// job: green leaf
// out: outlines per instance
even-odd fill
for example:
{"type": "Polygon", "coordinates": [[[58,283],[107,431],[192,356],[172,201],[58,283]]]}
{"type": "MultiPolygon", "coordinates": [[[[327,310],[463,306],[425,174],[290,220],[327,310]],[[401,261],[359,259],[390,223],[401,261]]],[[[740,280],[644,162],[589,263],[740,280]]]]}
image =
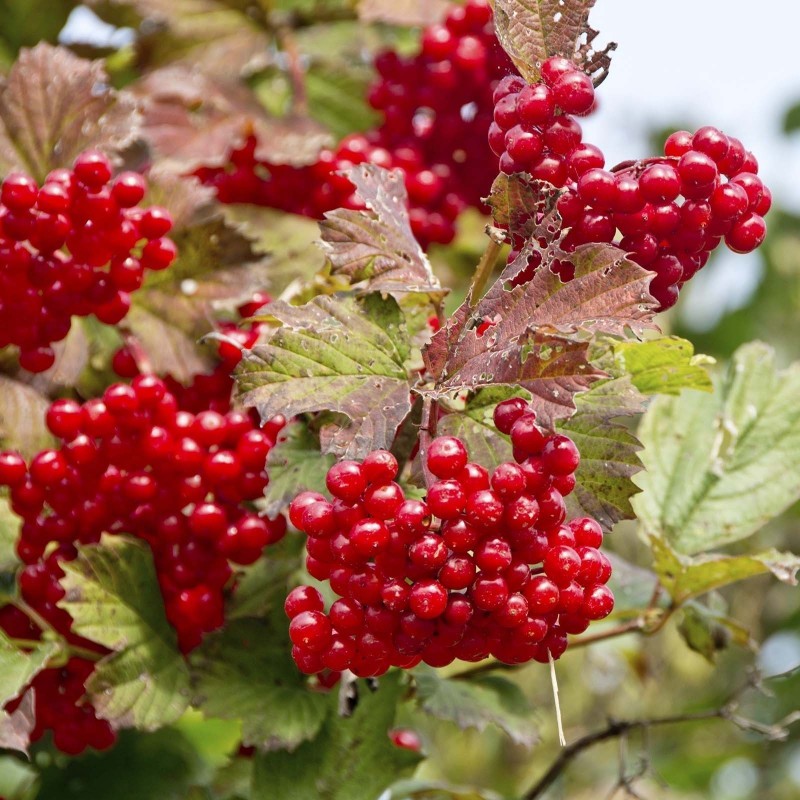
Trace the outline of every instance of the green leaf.
{"type": "Polygon", "coordinates": [[[796,103],[786,110],[783,119],[783,131],[787,134],[791,134],[800,129],[800,103],[796,103]]]}
{"type": "Polygon", "coordinates": [[[289,534],[278,544],[270,546],[267,554],[253,564],[243,569],[237,580],[236,588],[226,608],[226,619],[232,620],[247,617],[263,616],[269,611],[278,608],[282,609],[288,591],[291,576],[299,571],[303,562],[305,536],[289,534]]]}
{"type": "Polygon", "coordinates": [[[63,565],[66,575],[62,582],[67,594],[60,604],[73,618],[75,632],[112,650],[111,654],[100,661],[86,687],[98,713],[118,727],[134,727],[144,730],[154,730],[178,718],[189,705],[189,675],[187,666],[178,649],[174,630],[167,620],[149,548],[142,543],[117,536],[104,536],[99,544],[82,547],[78,559],[63,565]]]}
{"type": "Polygon", "coordinates": [[[643,468],[639,456],[641,444],[634,434],[623,425],[613,421],[617,417],[631,415],[641,410],[641,399],[626,377],[598,382],[588,391],[578,395],[575,400],[576,412],[574,416],[559,423],[558,429],[574,441],[581,454],[580,465],[575,474],[576,484],[574,491],[566,499],[570,516],[592,516],[606,529],[610,529],[617,521],[635,517],[630,498],[640,490],[631,478],[643,468]]]}
{"type": "Polygon", "coordinates": [[[251,800],[376,800],[394,781],[410,772],[421,757],[417,754],[394,746],[386,735],[393,726],[398,703],[405,689],[400,679],[400,673],[396,671],[381,677],[377,691],[371,692],[363,683],[359,685],[360,698],[354,714],[348,719],[331,713],[316,739],[302,745],[293,752],[274,751],[256,755],[251,800]]]}
{"type": "Polygon", "coordinates": [[[0,175],[15,169],[26,170],[41,183],[49,171],[59,167],[70,167],[78,154],[89,147],[98,148],[113,156],[135,141],[139,127],[139,114],[133,98],[126,92],[118,92],[109,86],[109,80],[101,62],[92,62],[78,58],[66,49],[41,43],[30,50],[23,50],[7,77],[0,82],[0,175]]]}
{"type": "Polygon", "coordinates": [[[236,377],[243,404],[257,407],[264,420],[280,413],[289,417],[308,411],[327,411],[344,414],[351,423],[336,430],[325,450],[346,458],[360,458],[372,449],[390,447],[398,427],[410,410],[410,389],[405,365],[410,349],[402,314],[396,301],[373,294],[360,301],[354,298],[320,296],[304,306],[295,307],[279,301],[269,305],[269,314],[281,323],[265,342],[248,351],[237,369],[236,377]]]}
{"type": "Polygon", "coordinates": [[[683,607],[678,630],[688,646],[711,663],[715,663],[718,652],[725,649],[732,643],[745,647],[752,647],[752,640],[747,630],[739,623],[723,615],[716,614],[706,607],[697,603],[690,603],[683,607]]]}
{"type": "Polygon", "coordinates": [[[88,750],[82,757],[67,760],[49,759],[41,766],[41,785],[35,800],[155,800],[188,800],[191,788],[203,784],[207,778],[209,766],[182,732],[174,727],[169,727],[145,736],[132,731],[122,731],[114,748],[103,752],[88,750]]]}
{"type": "Polygon", "coordinates": [[[423,800],[502,800],[501,796],[489,790],[455,786],[443,782],[412,778],[408,780],[399,781],[392,788],[391,800],[410,800],[419,798],[423,800]]]}
{"type": "Polygon", "coordinates": [[[14,597],[17,591],[16,573],[21,563],[16,551],[16,544],[19,538],[21,523],[20,519],[11,509],[7,497],[0,496],[0,604],[14,597]]]}
{"type": "Polygon", "coordinates": [[[59,644],[51,641],[43,641],[25,651],[21,650],[8,638],[4,632],[0,631],[0,748],[10,749],[27,753],[34,724],[33,695],[28,693],[14,712],[10,713],[1,708],[5,703],[17,697],[40,671],[45,668],[48,662],[59,649],[59,644]]]}
{"type": "Polygon", "coordinates": [[[499,42],[509,55],[521,74],[531,83],[539,82],[539,65],[551,55],[562,55],[578,63],[589,73],[607,71],[610,61],[609,53],[616,45],[609,45],[603,52],[594,52],[587,17],[596,0],[571,0],[567,4],[561,0],[495,0],[495,25],[499,42]],[[581,44],[581,37],[589,39],[581,44]]]}
{"type": "Polygon", "coordinates": [[[499,464],[513,459],[509,437],[500,434],[494,426],[493,419],[494,409],[498,403],[515,396],[525,396],[525,393],[510,387],[491,387],[477,391],[467,402],[463,410],[455,410],[440,419],[437,429],[438,434],[458,437],[463,441],[469,452],[471,459],[491,470],[499,464]]]}
{"type": "Polygon", "coordinates": [[[52,446],[55,440],[45,427],[45,415],[49,404],[49,400],[32,387],[4,375],[0,375],[0,438],[3,448],[18,450],[26,457],[30,457],[41,450],[52,446]]]}
{"type": "Polygon", "coordinates": [[[33,648],[26,651],[21,650],[8,638],[4,632],[0,631],[0,706],[17,696],[46,665],[48,661],[59,649],[59,645],[55,642],[42,641],[33,648]]]}
{"type": "Polygon", "coordinates": [[[302,491],[308,490],[320,492],[325,492],[325,479],[327,471],[335,461],[334,456],[321,454],[319,440],[305,422],[294,422],[286,426],[281,432],[279,439],[268,455],[267,464],[269,482],[265,491],[266,509],[270,515],[280,512],[293,497],[302,491]]]}
{"type": "Polygon", "coordinates": [[[374,76],[372,72],[361,67],[342,60],[325,59],[312,63],[305,74],[305,83],[309,104],[309,112],[312,117],[325,126],[338,140],[355,131],[367,130],[374,127],[378,120],[378,116],[365,100],[368,94],[368,88],[374,76]]]}
{"type": "Polygon", "coordinates": [[[534,711],[524,694],[516,684],[500,676],[483,676],[466,679],[450,679],[442,677],[434,670],[425,666],[419,666],[413,672],[416,685],[416,699],[421,709],[432,716],[453,722],[461,729],[472,728],[482,731],[490,724],[500,728],[516,743],[530,747],[539,740],[538,729],[534,719],[534,711]]]}
{"type": "Polygon", "coordinates": [[[755,554],[731,556],[721,555],[703,555],[688,557],[675,552],[666,541],[652,536],[650,542],[654,557],[654,568],[662,584],[678,605],[687,600],[752,576],[770,573],[780,580],[791,585],[797,585],[797,573],[800,568],[800,557],[790,553],[782,553],[774,549],[755,554]]]}
{"type": "Polygon", "coordinates": [[[327,696],[309,690],[306,679],[299,671],[290,656],[290,645],[284,631],[281,637],[262,621],[241,620],[230,624],[224,630],[208,637],[201,647],[192,654],[191,663],[195,693],[194,704],[208,716],[241,720],[243,743],[267,750],[275,749],[294,750],[303,742],[313,739],[318,733],[330,709],[327,696]]]}
{"type": "Polygon", "coordinates": [[[712,395],[687,392],[678,397],[657,398],[644,417],[638,433],[645,447],[641,457],[646,469],[636,480],[643,491],[632,501],[645,533],[665,538],[677,551],[692,554],[746,538],[800,498],[800,363],[782,372],[776,371],[774,351],[762,343],[755,343],[739,348],[719,390],[712,395]]]}
{"type": "MultiPolygon", "coordinates": [[[[42,41],[55,42],[70,13],[77,3],[70,0],[0,0],[0,18],[4,22],[0,31],[0,50],[11,54],[23,47],[31,47],[42,41]]],[[[3,59],[0,56],[0,67],[3,59]]]]}
{"type": "Polygon", "coordinates": [[[323,250],[331,261],[333,273],[346,275],[353,284],[362,284],[365,292],[392,292],[402,295],[410,292],[444,294],[427,258],[413,235],[407,211],[407,195],[401,171],[391,171],[369,164],[361,164],[343,172],[356,187],[356,193],[367,206],[367,211],[340,209],[327,213],[324,221],[320,223],[323,250]]]}
{"type": "Polygon", "coordinates": [[[631,376],[631,381],[638,391],[645,395],[664,394],[677,394],[684,389],[713,392],[713,384],[705,366],[714,361],[706,356],[695,356],[692,343],[678,337],[661,337],[653,340],[638,342],[618,342],[613,344],[613,355],[616,368],[631,376]]]}
{"type": "Polygon", "coordinates": [[[325,266],[325,258],[317,244],[319,233],[318,222],[304,217],[250,204],[225,205],[223,212],[228,220],[252,240],[257,251],[270,255],[266,286],[274,293],[280,293],[293,282],[309,280],[325,266]]]}

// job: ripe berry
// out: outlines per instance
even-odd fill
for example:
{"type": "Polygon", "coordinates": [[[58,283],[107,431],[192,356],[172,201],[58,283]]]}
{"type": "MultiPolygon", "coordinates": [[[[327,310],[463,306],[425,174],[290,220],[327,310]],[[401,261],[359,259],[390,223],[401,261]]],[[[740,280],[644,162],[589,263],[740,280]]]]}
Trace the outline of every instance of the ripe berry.
{"type": "Polygon", "coordinates": [[[429,448],[427,455],[427,463],[430,470],[437,478],[452,478],[457,476],[465,466],[468,460],[467,452],[461,441],[454,437],[443,436],[435,438],[429,448]]]}

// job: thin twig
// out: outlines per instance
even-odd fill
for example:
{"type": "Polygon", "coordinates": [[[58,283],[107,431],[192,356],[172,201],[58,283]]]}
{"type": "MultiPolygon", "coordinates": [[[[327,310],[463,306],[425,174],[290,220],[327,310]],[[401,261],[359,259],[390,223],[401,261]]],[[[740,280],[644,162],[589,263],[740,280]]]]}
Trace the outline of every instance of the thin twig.
{"type": "Polygon", "coordinates": [[[674,715],[657,718],[632,720],[611,720],[605,728],[582,737],[563,749],[544,775],[531,789],[522,796],[522,800],[534,800],[542,796],[566,768],[580,753],[596,744],[616,738],[632,731],[645,730],[653,727],[681,723],[725,718],[726,708],[721,708],[709,711],[687,714],[674,715]]]}
{"type": "Polygon", "coordinates": [[[488,237],[489,241],[474,274],[470,289],[470,296],[474,304],[481,297],[492,274],[498,257],[505,240],[505,232],[487,224],[485,231],[488,237]]]}
{"type": "Polygon", "coordinates": [[[308,98],[307,94],[305,70],[302,63],[302,57],[291,27],[281,27],[276,32],[279,43],[286,56],[289,78],[292,90],[291,112],[300,116],[307,114],[308,108],[308,98]]]}

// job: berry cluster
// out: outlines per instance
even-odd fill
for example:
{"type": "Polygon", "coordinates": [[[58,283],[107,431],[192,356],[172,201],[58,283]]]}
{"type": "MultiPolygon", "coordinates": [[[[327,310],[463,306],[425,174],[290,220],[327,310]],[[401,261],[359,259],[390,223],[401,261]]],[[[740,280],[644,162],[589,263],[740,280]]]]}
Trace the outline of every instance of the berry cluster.
{"type": "Polygon", "coordinates": [[[20,586],[24,599],[57,629],[68,633],[71,620],[56,604],[61,597],[59,560],[75,557],[74,544],[97,542],[103,532],[132,534],[150,543],[169,618],[176,629],[184,652],[198,645],[204,633],[222,625],[223,588],[231,575],[230,563],[242,565],[254,562],[267,544],[277,541],[285,532],[285,518],[264,519],[248,509],[247,503],[261,497],[267,482],[265,462],[283,420],[259,430],[249,414],[233,410],[224,415],[210,409],[196,414],[179,410],[177,401],[158,377],[138,376],[131,385],[114,384],[101,397],[82,404],[66,399],[54,401],[47,412],[47,426],[62,442],[60,449],[41,451],[27,464],[16,452],[0,453],[0,484],[10,487],[11,507],[23,520],[17,550],[26,567],[21,574],[20,586]],[[43,557],[50,544],[58,545],[57,556],[43,557]]]}
{"type": "Polygon", "coordinates": [[[565,522],[564,496],[573,490],[580,454],[567,436],[544,434],[525,402],[514,398],[497,406],[494,419],[498,430],[511,436],[515,461],[499,465],[490,476],[485,468],[469,461],[464,444],[453,436],[436,438],[427,451],[427,468],[436,479],[429,487],[426,502],[406,498],[396,481],[397,462],[388,451],[373,451],[361,462],[341,461],[326,474],[332,502],[313,492],[303,492],[290,504],[291,523],[307,534],[307,569],[314,578],[327,581],[339,597],[324,614],[322,596],[314,587],[299,586],[288,595],[285,605],[295,661],[305,673],[351,669],[357,676],[377,676],[392,666],[408,668],[422,661],[438,668],[456,660],[478,661],[491,655],[509,664],[560,657],[567,645],[567,634],[582,633],[592,621],[610,614],[614,597],[606,585],[611,573],[610,562],[598,551],[604,537],[598,522],[586,517],[565,522]]]}
{"type": "Polygon", "coordinates": [[[486,0],[470,0],[450,10],[444,22],[424,29],[418,53],[406,58],[391,50],[378,55],[375,66],[380,77],[370,90],[368,101],[383,117],[375,130],[346,137],[334,150],[323,150],[316,164],[300,168],[257,161],[255,154],[257,140],[251,136],[243,147],[232,151],[228,167],[202,168],[195,173],[202,181],[216,187],[221,202],[248,202],[319,218],[327,211],[341,207],[360,208],[351,183],[338,172],[365,162],[404,172],[413,231],[422,245],[451,242],[455,233],[455,220],[466,206],[481,206],[481,197],[495,176],[484,134],[492,118],[492,89],[499,78],[514,68],[494,37],[491,8],[486,0]]]}
{"type": "Polygon", "coordinates": [[[20,365],[33,372],[46,371],[54,362],[52,343],[64,339],[70,328],[72,316],[94,315],[101,321],[113,325],[125,317],[130,305],[130,293],[140,287],[146,270],[165,270],[176,258],[176,247],[166,236],[173,224],[169,213],[160,207],[138,208],[147,188],[141,175],[125,171],[112,180],[112,168],[107,158],[97,151],[87,151],[76,158],[72,170],[59,169],[50,173],[40,188],[32,178],[17,172],[7,175],[0,189],[0,347],[15,345],[20,348],[20,365]]]}
{"type": "MultiPolygon", "coordinates": [[[[518,76],[506,76],[494,90],[494,120],[489,129],[489,144],[500,160],[500,169],[507,174],[522,172],[566,190],[557,201],[566,235],[561,245],[567,252],[586,242],[617,242],[639,264],[656,273],[649,288],[663,310],[675,304],[681,286],[706,264],[711,251],[723,240],[733,252],[746,253],[761,245],[767,231],[763,218],[771,204],[771,194],[757,176],[758,164],[753,154],[746,151],[740,141],[712,127],[703,127],[693,134],[683,131],[672,134],[665,143],[664,156],[624,165],[609,172],[600,148],[583,141],[581,127],[574,117],[590,113],[594,104],[594,89],[591,79],[566,58],[552,57],[541,66],[541,83],[528,84],[518,76]]],[[[554,264],[554,270],[565,280],[572,279],[571,264],[554,264]]],[[[520,280],[529,279],[539,264],[540,255],[534,255],[520,280]]]]}

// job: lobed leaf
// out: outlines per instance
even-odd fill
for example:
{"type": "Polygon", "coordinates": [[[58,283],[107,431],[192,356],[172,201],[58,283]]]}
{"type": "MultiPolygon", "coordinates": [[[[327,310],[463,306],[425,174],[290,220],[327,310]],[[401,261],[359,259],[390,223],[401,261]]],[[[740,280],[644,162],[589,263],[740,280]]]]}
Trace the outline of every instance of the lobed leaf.
{"type": "Polygon", "coordinates": [[[408,775],[421,758],[419,754],[393,746],[387,734],[393,726],[398,704],[405,690],[397,670],[381,677],[377,691],[371,692],[362,683],[359,702],[352,716],[347,719],[331,712],[316,739],[303,744],[291,753],[277,750],[255,756],[252,790],[252,800],[376,800],[396,779],[408,775]]]}
{"type": "Polygon", "coordinates": [[[774,351],[762,343],[752,343],[737,350],[724,381],[714,395],[687,392],[678,397],[657,397],[643,419],[638,432],[645,447],[641,457],[646,469],[636,480],[643,491],[632,501],[645,533],[665,539],[678,552],[693,554],[746,538],[800,498],[800,375],[800,363],[781,372],[776,369],[774,351]]]}
{"type": "Polygon", "coordinates": [[[500,676],[480,676],[465,680],[444,678],[434,670],[426,666],[419,666],[413,672],[416,686],[416,700],[422,710],[435,717],[453,722],[461,729],[472,728],[482,731],[489,725],[496,726],[505,732],[515,743],[530,747],[539,740],[538,729],[535,723],[533,709],[524,694],[516,684],[500,676]]]}
{"type": "Polygon", "coordinates": [[[128,92],[118,92],[112,88],[102,62],[80,59],[66,49],[41,43],[32,49],[23,49],[8,75],[0,80],[0,175],[16,169],[25,171],[41,182],[49,171],[59,167],[70,167],[76,156],[89,147],[99,149],[112,156],[131,145],[137,138],[140,120],[136,103],[128,92]]]}
{"type": "Polygon", "coordinates": [[[389,171],[371,164],[361,164],[343,172],[356,188],[356,193],[367,207],[367,211],[340,209],[326,213],[324,221],[320,223],[323,250],[331,262],[333,274],[345,274],[353,284],[363,284],[364,292],[379,291],[405,294],[411,292],[444,294],[427,258],[412,233],[407,210],[407,195],[402,173],[398,171],[389,171]]]}
{"type": "Polygon", "coordinates": [[[74,620],[73,628],[76,633],[113,651],[99,662],[87,685],[87,690],[99,715],[109,720],[116,727],[131,727],[151,731],[177,719],[189,705],[189,671],[178,649],[174,630],[166,619],[163,602],[149,548],[142,543],[117,536],[104,536],[99,544],[81,547],[78,559],[63,564],[66,575],[62,582],[67,594],[60,604],[74,620]]]}
{"type": "Polygon", "coordinates": [[[596,52],[591,45],[596,34],[588,25],[589,12],[594,5],[594,0],[495,0],[495,24],[498,40],[522,75],[531,83],[538,82],[541,62],[554,55],[561,55],[584,64],[590,74],[600,70],[607,71],[610,61],[609,53],[616,45],[609,45],[604,52],[596,52]]]}
{"type": "Polygon", "coordinates": [[[208,637],[201,647],[192,654],[191,665],[195,694],[194,705],[211,717],[242,720],[242,743],[264,750],[278,749],[291,751],[317,735],[330,710],[330,705],[325,695],[308,691],[305,678],[291,659],[289,641],[276,641],[275,631],[259,620],[240,620],[231,623],[223,630],[208,637]]]}
{"type": "Polygon", "coordinates": [[[423,351],[426,367],[436,380],[436,391],[442,393],[497,384],[517,384],[532,393],[534,407],[543,425],[551,428],[555,420],[575,413],[574,394],[585,390],[604,373],[590,365],[588,340],[597,333],[621,337],[641,334],[645,329],[654,327],[654,302],[647,289],[652,274],[627,259],[622,251],[610,245],[584,245],[569,256],[575,268],[575,279],[566,283],[548,269],[540,268],[528,283],[507,290],[504,273],[474,306],[469,296],[423,351]],[[485,322],[493,323],[481,336],[477,332],[478,325],[485,322]]]}
{"type": "Polygon", "coordinates": [[[372,449],[389,447],[400,424],[411,408],[406,362],[410,349],[402,314],[396,301],[373,294],[364,298],[320,296],[303,306],[295,307],[279,301],[269,305],[269,314],[280,323],[265,342],[246,352],[235,374],[242,403],[257,407],[264,420],[280,413],[288,417],[311,411],[328,411],[346,415],[351,423],[338,427],[325,450],[347,458],[360,458],[372,449]]]}

